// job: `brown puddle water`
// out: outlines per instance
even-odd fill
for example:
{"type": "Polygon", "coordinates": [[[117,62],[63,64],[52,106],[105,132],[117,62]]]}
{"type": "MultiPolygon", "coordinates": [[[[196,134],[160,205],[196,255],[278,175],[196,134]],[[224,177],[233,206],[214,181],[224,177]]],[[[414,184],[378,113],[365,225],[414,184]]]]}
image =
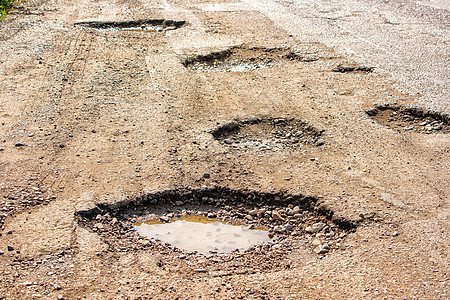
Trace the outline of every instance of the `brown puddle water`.
{"type": "Polygon", "coordinates": [[[181,249],[189,251],[196,251],[201,254],[216,253],[230,253],[237,249],[246,249],[252,246],[270,241],[269,232],[263,229],[249,229],[243,225],[235,224],[230,224],[225,222],[199,215],[190,215],[175,219],[171,219],[167,224],[162,222],[158,219],[135,223],[134,226],[138,233],[150,239],[155,239],[181,249]]]}

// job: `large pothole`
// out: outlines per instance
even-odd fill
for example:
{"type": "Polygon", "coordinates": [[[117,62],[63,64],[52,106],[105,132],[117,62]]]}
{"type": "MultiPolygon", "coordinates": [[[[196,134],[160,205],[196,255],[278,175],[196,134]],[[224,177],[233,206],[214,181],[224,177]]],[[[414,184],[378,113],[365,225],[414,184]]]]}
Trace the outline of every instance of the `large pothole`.
{"type": "MultiPolygon", "coordinates": [[[[310,62],[325,58],[317,54],[306,53],[294,47],[253,47],[237,46],[220,51],[212,52],[205,54],[195,55],[187,58],[183,61],[183,65],[190,69],[200,71],[244,72],[256,70],[275,66],[281,61],[297,61],[310,62]]],[[[326,57],[328,59],[335,57],[326,57]]]]}
{"type": "MultiPolygon", "coordinates": [[[[148,195],[111,204],[100,204],[95,208],[77,213],[79,223],[100,235],[104,242],[109,245],[109,251],[118,252],[139,252],[144,250],[161,256],[161,266],[167,270],[181,274],[206,273],[221,275],[249,273],[268,270],[288,269],[291,265],[289,254],[296,251],[308,251],[312,254],[322,255],[339,250],[347,233],[358,225],[341,218],[333,218],[333,213],[317,203],[317,198],[300,195],[286,195],[279,193],[263,193],[252,191],[242,191],[223,188],[197,190],[172,190],[148,195]],[[224,254],[219,251],[210,251],[206,257],[195,251],[183,249],[157,239],[148,239],[136,232],[136,226],[150,220],[150,224],[166,224],[172,222],[185,220],[192,218],[239,225],[251,229],[267,230],[270,238],[247,248],[233,251],[224,254]]],[[[187,230],[181,225],[169,230],[187,230]]],[[[227,241],[220,240],[219,245],[227,241]]]]}
{"type": "Polygon", "coordinates": [[[128,21],[89,21],[74,23],[77,25],[87,28],[103,31],[133,31],[156,32],[161,32],[167,30],[172,30],[177,29],[183,26],[186,22],[182,20],[149,19],[144,20],[128,21]]]}
{"type": "Polygon", "coordinates": [[[448,115],[444,115],[434,112],[432,112],[416,107],[391,106],[387,105],[379,105],[376,107],[366,111],[366,114],[379,123],[392,129],[400,131],[409,131],[426,134],[435,133],[448,133],[450,130],[450,118],[448,115]]]}
{"type": "Polygon", "coordinates": [[[300,149],[305,145],[321,146],[325,143],[322,137],[323,131],[317,129],[303,121],[292,118],[256,118],[252,119],[230,122],[216,129],[211,132],[215,139],[233,148],[240,149],[255,149],[268,151],[275,150],[282,148],[296,149],[300,149]]]}

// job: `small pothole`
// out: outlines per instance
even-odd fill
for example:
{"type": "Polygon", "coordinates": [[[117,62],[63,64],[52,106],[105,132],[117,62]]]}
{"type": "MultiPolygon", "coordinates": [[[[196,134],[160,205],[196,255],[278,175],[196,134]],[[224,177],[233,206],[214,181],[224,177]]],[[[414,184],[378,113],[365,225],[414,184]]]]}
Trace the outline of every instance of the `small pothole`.
{"type": "Polygon", "coordinates": [[[323,58],[315,54],[304,53],[294,47],[293,48],[285,47],[253,47],[237,46],[220,51],[213,52],[206,54],[197,55],[186,58],[183,62],[184,66],[190,69],[200,71],[244,72],[251,71],[275,66],[281,61],[296,61],[311,62],[323,58]]]}
{"type": "Polygon", "coordinates": [[[287,195],[279,193],[264,193],[253,191],[232,190],[224,188],[195,190],[172,190],[148,195],[111,204],[100,204],[93,209],[77,212],[78,222],[99,234],[103,241],[109,245],[109,251],[118,252],[148,251],[161,256],[161,266],[167,270],[184,274],[191,274],[197,272],[206,272],[218,275],[250,273],[260,271],[290,268],[289,254],[296,251],[311,251],[320,255],[339,250],[343,246],[343,238],[358,225],[341,218],[332,219],[332,212],[319,205],[317,198],[300,195],[287,195]],[[266,230],[261,232],[261,239],[235,251],[229,242],[226,251],[213,250],[216,246],[233,240],[233,234],[204,243],[212,243],[205,258],[203,251],[181,248],[167,240],[155,238],[149,239],[138,233],[136,227],[146,221],[150,224],[169,224],[181,221],[172,229],[181,234],[188,234],[188,228],[182,222],[192,219],[203,222],[218,222],[240,226],[237,230],[247,229],[266,230]]]}
{"type": "Polygon", "coordinates": [[[432,112],[416,107],[389,106],[383,105],[379,105],[376,107],[366,111],[366,114],[379,123],[390,128],[400,131],[408,131],[426,134],[435,133],[447,133],[450,131],[449,116],[434,112],[432,112]]]}
{"type": "Polygon", "coordinates": [[[178,20],[152,19],[146,19],[148,20],[125,21],[93,21],[79,22],[74,24],[84,27],[102,31],[132,31],[155,32],[161,32],[167,30],[172,30],[177,29],[183,26],[186,22],[182,20],[176,21],[178,20]]]}
{"type": "Polygon", "coordinates": [[[338,63],[332,70],[333,72],[346,73],[354,73],[352,72],[361,73],[369,73],[373,71],[375,67],[370,67],[361,65],[354,63],[338,63]]]}
{"type": "Polygon", "coordinates": [[[255,119],[236,121],[226,124],[212,131],[212,135],[221,142],[234,148],[243,149],[276,150],[281,148],[300,149],[305,145],[321,146],[325,143],[322,137],[323,131],[317,129],[303,121],[292,118],[255,118],[255,119]]]}

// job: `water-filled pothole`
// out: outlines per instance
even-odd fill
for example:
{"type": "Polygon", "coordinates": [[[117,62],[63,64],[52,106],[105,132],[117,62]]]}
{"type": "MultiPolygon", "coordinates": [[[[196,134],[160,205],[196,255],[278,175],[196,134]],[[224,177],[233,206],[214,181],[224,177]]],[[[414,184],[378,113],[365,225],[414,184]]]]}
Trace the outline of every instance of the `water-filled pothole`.
{"type": "Polygon", "coordinates": [[[230,253],[236,249],[243,250],[259,244],[267,243],[270,239],[269,232],[263,228],[252,228],[236,223],[227,222],[201,215],[186,215],[179,218],[165,219],[154,219],[142,222],[135,222],[134,227],[138,233],[150,239],[160,240],[162,242],[168,243],[174,247],[181,249],[206,255],[212,253],[230,253]]]}
{"type": "Polygon", "coordinates": [[[416,107],[388,106],[384,105],[380,105],[375,108],[366,111],[366,114],[379,123],[390,128],[401,131],[409,131],[426,134],[435,133],[448,133],[450,130],[450,117],[447,115],[443,115],[438,113],[432,112],[416,107]]]}
{"type": "Polygon", "coordinates": [[[309,62],[318,60],[319,58],[314,55],[302,53],[295,48],[283,47],[252,47],[236,46],[220,51],[213,52],[206,54],[196,55],[188,58],[183,61],[183,65],[190,69],[201,71],[243,72],[251,71],[264,68],[272,67],[281,61],[300,61],[309,62]]]}
{"type": "MultiPolygon", "coordinates": [[[[231,274],[250,273],[267,270],[285,269],[291,266],[289,255],[294,252],[301,251],[314,252],[320,255],[339,250],[343,246],[343,238],[358,225],[341,217],[334,218],[332,211],[320,204],[316,198],[300,195],[287,195],[280,193],[264,193],[253,191],[232,190],[223,188],[196,190],[173,190],[147,195],[130,200],[125,200],[111,204],[100,204],[93,209],[77,212],[78,222],[98,234],[109,247],[109,251],[116,253],[123,252],[134,252],[139,253],[144,250],[161,256],[162,267],[167,270],[191,275],[195,271],[226,275],[231,274]],[[173,230],[186,234],[186,222],[193,219],[200,221],[210,221],[234,224],[236,230],[242,230],[242,225],[247,229],[267,230],[269,234],[262,232],[262,240],[252,241],[245,247],[228,244],[228,248],[221,251],[215,249],[219,243],[215,243],[212,247],[204,250],[179,248],[176,241],[155,238],[149,239],[138,232],[135,227],[148,220],[156,220],[149,223],[174,224],[173,230]],[[202,255],[207,249],[209,255],[204,260],[202,255]]],[[[225,240],[232,241],[234,233],[230,229],[225,240]]],[[[207,237],[209,230],[201,229],[207,237]]]]}
{"type": "Polygon", "coordinates": [[[148,20],[126,21],[93,21],[79,22],[74,25],[79,25],[84,27],[102,31],[132,31],[155,32],[159,32],[167,30],[172,30],[177,29],[183,26],[186,22],[182,20],[178,21],[174,20],[156,19],[146,19],[148,20]]]}
{"type": "Polygon", "coordinates": [[[243,149],[276,150],[282,148],[300,149],[305,145],[321,146],[325,143],[322,137],[323,131],[317,129],[303,121],[292,118],[257,118],[253,119],[237,121],[226,124],[212,131],[212,135],[218,140],[227,145],[234,148],[243,149]]]}

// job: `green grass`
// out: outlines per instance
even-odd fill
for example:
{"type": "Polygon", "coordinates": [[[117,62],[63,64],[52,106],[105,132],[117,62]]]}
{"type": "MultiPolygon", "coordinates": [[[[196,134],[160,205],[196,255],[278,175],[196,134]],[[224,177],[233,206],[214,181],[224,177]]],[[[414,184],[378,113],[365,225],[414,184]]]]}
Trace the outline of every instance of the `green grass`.
{"type": "Polygon", "coordinates": [[[6,16],[8,9],[9,9],[18,1],[16,0],[0,0],[0,19],[4,18],[6,16]]]}

